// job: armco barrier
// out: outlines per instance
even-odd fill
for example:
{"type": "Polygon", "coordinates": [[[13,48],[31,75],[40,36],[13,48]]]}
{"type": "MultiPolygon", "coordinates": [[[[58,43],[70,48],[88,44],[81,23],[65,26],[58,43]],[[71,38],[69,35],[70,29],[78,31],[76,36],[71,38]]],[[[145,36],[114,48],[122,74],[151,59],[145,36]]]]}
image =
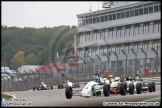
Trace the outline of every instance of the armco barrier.
{"type": "Polygon", "coordinates": [[[161,84],[161,77],[153,77],[149,78],[141,78],[146,82],[144,83],[155,82],[157,84],[161,84]]]}

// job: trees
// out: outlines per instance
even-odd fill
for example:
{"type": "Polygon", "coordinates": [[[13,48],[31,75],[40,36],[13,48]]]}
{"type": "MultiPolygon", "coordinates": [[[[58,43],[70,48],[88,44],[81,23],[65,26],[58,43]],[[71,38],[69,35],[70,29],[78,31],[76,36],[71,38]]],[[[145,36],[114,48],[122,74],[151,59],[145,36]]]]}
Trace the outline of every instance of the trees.
{"type": "Polygon", "coordinates": [[[11,63],[10,67],[15,70],[17,70],[18,67],[22,67],[20,66],[25,64],[24,59],[24,52],[22,51],[18,51],[15,56],[14,56],[10,62],[11,63]]]}

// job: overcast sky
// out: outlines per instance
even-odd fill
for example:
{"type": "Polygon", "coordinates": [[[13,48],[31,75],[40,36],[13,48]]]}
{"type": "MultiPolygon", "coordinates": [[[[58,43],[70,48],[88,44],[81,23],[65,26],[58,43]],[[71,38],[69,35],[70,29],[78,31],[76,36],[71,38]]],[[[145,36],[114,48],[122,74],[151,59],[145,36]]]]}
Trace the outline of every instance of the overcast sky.
{"type": "Polygon", "coordinates": [[[28,27],[41,28],[46,26],[47,27],[53,27],[63,25],[70,25],[70,26],[74,25],[78,25],[77,14],[85,13],[89,12],[90,8],[90,4],[92,3],[91,8],[92,6],[92,11],[100,10],[104,8],[102,8],[102,4],[101,0],[100,2],[95,1],[94,3],[93,1],[87,2],[83,1],[75,2],[50,2],[29,2],[21,1],[23,2],[17,1],[19,2],[13,2],[3,1],[1,2],[2,6],[2,10],[1,8],[2,13],[2,17],[1,24],[10,27],[14,26],[23,28],[24,27],[28,27]]]}

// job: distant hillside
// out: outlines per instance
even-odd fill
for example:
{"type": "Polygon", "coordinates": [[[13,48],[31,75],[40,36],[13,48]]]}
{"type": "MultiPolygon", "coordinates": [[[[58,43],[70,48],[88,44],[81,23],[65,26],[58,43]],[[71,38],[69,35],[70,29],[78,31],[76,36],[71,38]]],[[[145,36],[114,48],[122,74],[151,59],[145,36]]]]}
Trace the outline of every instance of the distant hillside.
{"type": "MultiPolygon", "coordinates": [[[[12,69],[16,69],[18,68],[20,64],[37,65],[42,65],[48,63],[51,59],[51,52],[53,48],[52,48],[54,44],[56,37],[57,39],[59,35],[60,36],[55,46],[55,51],[53,52],[57,52],[62,50],[66,48],[69,44],[73,44],[74,42],[74,35],[78,34],[77,33],[77,29],[74,25],[70,30],[70,26],[61,26],[57,27],[49,28],[46,27],[37,29],[36,28],[32,28],[24,27],[26,28],[11,27],[1,26],[1,46],[2,44],[1,51],[1,65],[5,66],[5,65],[10,67],[12,69]],[[66,29],[66,33],[62,32],[65,31],[66,29]],[[63,33],[65,33],[64,34],[60,34],[63,33]],[[4,61],[6,60],[7,62],[4,61]]],[[[78,38],[77,41],[78,43],[78,38]]]]}

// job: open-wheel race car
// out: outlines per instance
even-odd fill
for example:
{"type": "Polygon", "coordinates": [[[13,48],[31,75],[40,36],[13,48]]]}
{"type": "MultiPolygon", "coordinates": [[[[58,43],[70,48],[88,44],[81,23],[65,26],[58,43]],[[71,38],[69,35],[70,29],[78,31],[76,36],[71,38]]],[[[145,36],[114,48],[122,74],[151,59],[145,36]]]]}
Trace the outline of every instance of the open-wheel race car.
{"type": "Polygon", "coordinates": [[[67,99],[71,99],[74,94],[81,91],[81,96],[87,98],[93,96],[99,96],[103,94],[105,95],[103,96],[109,96],[110,94],[110,85],[106,83],[104,83],[104,80],[98,75],[100,74],[95,74],[97,75],[93,76],[91,81],[87,83],[86,84],[83,89],[79,90],[72,90],[74,89],[70,86],[66,87],[65,94],[67,99]],[[75,92],[73,94],[73,91],[77,91],[75,92]]]}
{"type": "Polygon", "coordinates": [[[70,86],[73,88],[79,88],[80,87],[79,83],[73,83],[68,80],[67,80],[65,84],[58,84],[58,89],[62,89],[67,87],[70,86]]]}
{"type": "Polygon", "coordinates": [[[137,92],[137,94],[141,94],[141,91],[144,91],[155,92],[156,87],[155,82],[149,82],[148,85],[144,83],[146,82],[142,79],[141,79],[139,74],[136,74],[135,78],[134,79],[135,92],[137,92]]]}
{"type": "Polygon", "coordinates": [[[137,94],[141,94],[141,91],[145,91],[154,92],[156,87],[155,86],[155,82],[149,82],[147,86],[144,81],[142,80],[144,79],[141,79],[139,74],[136,74],[135,78],[131,78],[133,77],[130,75],[127,76],[126,81],[127,82],[122,82],[120,89],[121,91],[121,95],[126,95],[128,91],[131,95],[132,94],[137,93],[137,94]]]}
{"type": "Polygon", "coordinates": [[[40,87],[33,87],[34,92],[36,90],[48,90],[53,89],[53,86],[50,87],[48,86],[43,82],[40,82],[42,83],[38,86],[40,87]]]}

